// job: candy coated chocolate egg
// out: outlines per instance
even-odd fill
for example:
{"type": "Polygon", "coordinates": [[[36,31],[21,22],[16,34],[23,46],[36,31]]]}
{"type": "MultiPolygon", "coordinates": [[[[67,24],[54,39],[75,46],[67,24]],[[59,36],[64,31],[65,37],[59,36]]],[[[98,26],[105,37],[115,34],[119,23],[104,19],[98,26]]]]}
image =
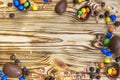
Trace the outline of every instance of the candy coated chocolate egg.
{"type": "Polygon", "coordinates": [[[20,4],[24,4],[27,0],[19,0],[20,4]]]}
{"type": "Polygon", "coordinates": [[[67,7],[67,1],[65,0],[61,0],[56,4],[55,8],[55,12],[59,14],[61,14],[65,12],[67,7]]]}
{"type": "Polygon", "coordinates": [[[16,5],[16,7],[20,5],[18,0],[14,0],[13,3],[15,7],[16,5]]]}
{"type": "Polygon", "coordinates": [[[5,65],[4,63],[3,69],[3,73],[9,77],[12,78],[17,78],[21,76],[22,75],[22,71],[20,67],[14,63],[6,63],[5,65]]]}

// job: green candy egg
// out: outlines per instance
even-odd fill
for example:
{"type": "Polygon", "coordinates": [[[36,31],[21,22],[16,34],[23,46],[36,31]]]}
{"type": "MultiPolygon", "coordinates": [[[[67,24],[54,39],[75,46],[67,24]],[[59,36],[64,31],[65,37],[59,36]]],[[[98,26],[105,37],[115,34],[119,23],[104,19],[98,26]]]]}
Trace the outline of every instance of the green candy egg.
{"type": "Polygon", "coordinates": [[[110,39],[106,38],[106,40],[105,38],[103,42],[104,46],[108,46],[108,45],[110,41],[110,39]]]}
{"type": "Polygon", "coordinates": [[[76,13],[79,15],[83,14],[82,13],[82,11],[80,10],[76,13]]]}
{"type": "Polygon", "coordinates": [[[29,2],[25,2],[24,5],[25,8],[29,7],[30,3],[29,2]]]}

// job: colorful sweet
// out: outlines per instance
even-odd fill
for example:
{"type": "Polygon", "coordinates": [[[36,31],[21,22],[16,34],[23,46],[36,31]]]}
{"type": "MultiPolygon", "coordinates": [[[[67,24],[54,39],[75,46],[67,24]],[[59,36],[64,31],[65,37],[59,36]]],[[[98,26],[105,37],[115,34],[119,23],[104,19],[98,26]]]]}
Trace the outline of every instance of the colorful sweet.
{"type": "Polygon", "coordinates": [[[80,18],[81,21],[85,21],[89,18],[91,13],[91,9],[87,6],[85,6],[81,8],[77,11],[77,15],[79,19],[80,18]]]}
{"type": "Polygon", "coordinates": [[[27,0],[13,0],[13,3],[16,8],[20,11],[24,11],[27,10],[30,6],[30,2],[27,0]]]}

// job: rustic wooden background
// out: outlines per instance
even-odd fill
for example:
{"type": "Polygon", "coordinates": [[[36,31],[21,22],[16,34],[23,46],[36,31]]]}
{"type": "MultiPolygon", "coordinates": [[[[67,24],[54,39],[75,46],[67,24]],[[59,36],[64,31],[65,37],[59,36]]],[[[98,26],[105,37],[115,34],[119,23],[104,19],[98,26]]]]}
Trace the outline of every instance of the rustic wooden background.
{"type": "MultiPolygon", "coordinates": [[[[97,44],[96,38],[96,34],[105,34],[107,31],[107,27],[105,22],[104,19],[99,19],[99,23],[97,25],[94,17],[90,17],[89,21],[84,22],[80,22],[75,19],[73,13],[66,12],[66,13],[62,15],[58,15],[54,12],[54,8],[55,4],[60,0],[53,0],[53,2],[49,4],[43,4],[42,0],[38,3],[33,3],[33,1],[31,0],[30,1],[32,4],[40,6],[38,11],[32,11],[31,9],[27,12],[19,12],[14,6],[12,7],[7,7],[7,3],[13,1],[11,0],[0,0],[0,69],[2,69],[3,64],[6,62],[10,62],[9,57],[12,54],[16,54],[18,59],[19,59],[23,62],[22,66],[23,65],[30,69],[33,74],[26,80],[42,80],[38,77],[39,73],[38,71],[37,73],[37,69],[44,67],[46,67],[47,73],[49,73],[50,69],[54,68],[55,69],[64,71],[66,69],[78,71],[83,71],[83,68],[88,66],[91,62],[97,62],[102,60],[104,56],[103,56],[98,48],[95,47],[99,47],[97,44]],[[10,19],[9,17],[9,13],[15,13],[15,17],[14,19],[10,19]],[[91,45],[91,42],[95,42],[95,46],[91,45]],[[44,5],[45,8],[40,8],[44,5]]],[[[118,0],[104,0],[108,6],[107,7],[112,13],[116,13],[118,20],[120,20],[120,1],[118,0]],[[114,7],[114,10],[111,10],[111,7],[114,7]],[[118,11],[118,13],[115,12],[118,11]]],[[[78,6],[74,6],[72,2],[72,0],[67,0],[69,4],[70,7],[78,8],[78,6]]],[[[120,27],[118,27],[114,33],[114,34],[119,35],[120,35],[120,27]]],[[[71,11],[75,12],[75,10],[67,7],[67,11],[71,11]]],[[[102,79],[100,80],[109,80],[103,75],[102,79]]],[[[114,23],[109,23],[112,24],[114,23]]]]}

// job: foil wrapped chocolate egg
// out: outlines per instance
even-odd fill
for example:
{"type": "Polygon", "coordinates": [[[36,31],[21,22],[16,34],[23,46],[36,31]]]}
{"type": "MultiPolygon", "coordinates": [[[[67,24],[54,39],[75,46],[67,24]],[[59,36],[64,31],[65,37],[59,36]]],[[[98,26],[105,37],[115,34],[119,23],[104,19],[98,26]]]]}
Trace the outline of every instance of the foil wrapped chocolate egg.
{"type": "Polygon", "coordinates": [[[3,73],[9,77],[12,78],[17,78],[21,76],[22,74],[21,66],[20,68],[17,64],[8,62],[4,64],[3,69],[3,73]]]}

